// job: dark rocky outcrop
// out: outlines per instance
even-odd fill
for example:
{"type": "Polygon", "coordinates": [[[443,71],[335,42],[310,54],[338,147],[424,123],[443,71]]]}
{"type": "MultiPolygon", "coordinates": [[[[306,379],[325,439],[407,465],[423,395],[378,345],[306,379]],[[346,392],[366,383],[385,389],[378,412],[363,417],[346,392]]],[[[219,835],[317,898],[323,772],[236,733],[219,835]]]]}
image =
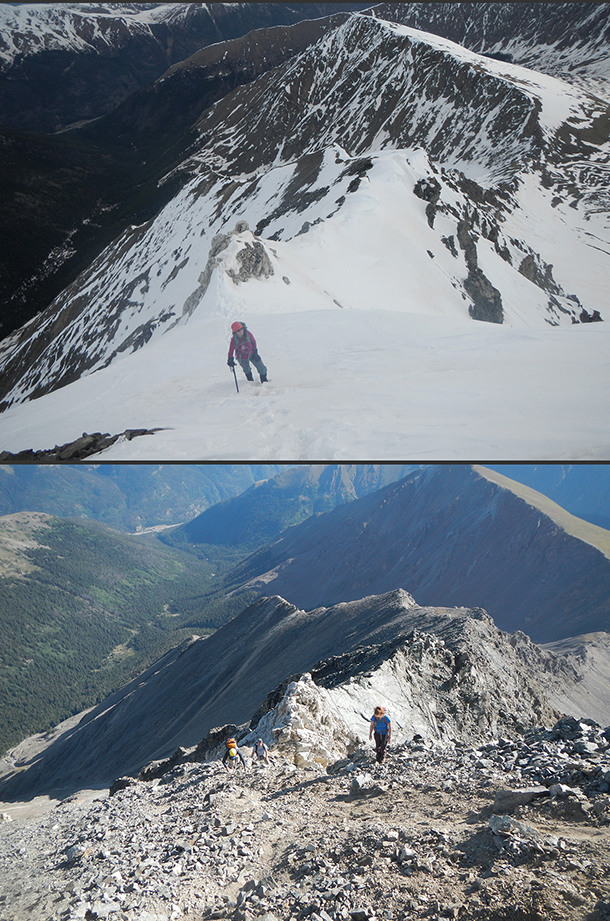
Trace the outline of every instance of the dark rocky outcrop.
{"type": "Polygon", "coordinates": [[[144,429],[129,429],[117,435],[97,433],[83,433],[81,437],[72,442],[49,449],[36,450],[29,449],[14,453],[6,451],[0,452],[0,463],[48,463],[69,462],[84,460],[98,454],[111,446],[121,437],[130,442],[133,438],[145,435],[151,435],[162,430],[157,428],[152,430],[144,429]]]}
{"type": "Polygon", "coordinates": [[[440,197],[442,188],[439,182],[433,177],[420,180],[415,185],[413,190],[415,195],[428,203],[426,207],[426,214],[429,226],[432,228],[434,224],[434,220],[436,212],[436,205],[440,197]]]}
{"type": "Polygon", "coordinates": [[[474,319],[488,322],[503,323],[503,311],[501,294],[493,285],[478,266],[478,258],[475,238],[471,228],[466,221],[462,220],[457,224],[457,236],[459,245],[464,252],[465,259],[468,270],[468,275],[464,282],[464,288],[472,299],[472,303],[469,308],[469,314],[474,319]]]}
{"type": "Polygon", "coordinates": [[[501,324],[503,320],[502,298],[500,293],[485,275],[479,267],[471,270],[464,282],[464,288],[472,299],[473,304],[469,306],[469,315],[476,320],[501,324]]]}
{"type": "Polygon", "coordinates": [[[584,309],[580,312],[579,318],[581,323],[603,322],[602,318],[599,311],[595,310],[590,313],[584,309]]]}

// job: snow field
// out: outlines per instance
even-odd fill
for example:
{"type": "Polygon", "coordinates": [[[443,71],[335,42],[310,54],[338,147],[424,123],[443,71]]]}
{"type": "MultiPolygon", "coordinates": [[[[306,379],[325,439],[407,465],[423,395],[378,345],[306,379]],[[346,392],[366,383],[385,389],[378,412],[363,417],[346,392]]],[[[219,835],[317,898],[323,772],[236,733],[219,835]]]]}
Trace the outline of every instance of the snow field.
{"type": "Polygon", "coordinates": [[[0,437],[3,450],[41,449],[71,441],[85,431],[119,432],[129,428],[163,428],[159,433],[113,444],[99,459],[111,461],[168,460],[284,460],[333,461],[418,459],[433,460],[605,459],[610,456],[610,388],[608,384],[610,333],[600,324],[542,330],[524,330],[423,315],[339,310],[246,316],[257,339],[262,357],[269,369],[270,385],[249,384],[238,368],[239,394],[226,363],[230,323],[217,316],[197,325],[197,335],[188,324],[143,350],[45,397],[11,409],[0,417],[0,437]]]}

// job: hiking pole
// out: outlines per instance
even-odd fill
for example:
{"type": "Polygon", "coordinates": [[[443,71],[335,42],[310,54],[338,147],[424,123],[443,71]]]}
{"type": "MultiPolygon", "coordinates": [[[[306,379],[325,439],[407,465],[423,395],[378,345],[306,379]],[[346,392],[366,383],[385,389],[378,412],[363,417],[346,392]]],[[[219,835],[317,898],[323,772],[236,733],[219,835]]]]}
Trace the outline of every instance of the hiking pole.
{"type": "Polygon", "coordinates": [[[233,364],[232,369],[234,376],[236,388],[236,389],[239,394],[239,389],[236,375],[235,364],[234,366],[233,364]]]}

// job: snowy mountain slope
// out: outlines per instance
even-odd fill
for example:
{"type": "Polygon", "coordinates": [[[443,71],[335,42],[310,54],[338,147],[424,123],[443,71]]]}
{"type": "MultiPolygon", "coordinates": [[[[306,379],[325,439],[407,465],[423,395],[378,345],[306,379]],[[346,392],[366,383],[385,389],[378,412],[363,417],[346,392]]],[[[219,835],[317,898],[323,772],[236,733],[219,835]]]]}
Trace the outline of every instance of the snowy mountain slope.
{"type": "MultiPolygon", "coordinates": [[[[433,460],[485,458],[489,460],[604,460],[610,458],[608,360],[610,337],[607,324],[579,325],[571,328],[527,330],[421,314],[334,309],[258,315],[251,322],[271,377],[270,385],[248,384],[239,372],[239,395],[225,362],[230,325],[223,316],[197,317],[132,355],[42,397],[10,408],[0,416],[0,446],[13,453],[31,447],[43,449],[75,439],[84,431],[121,432],[135,426],[163,429],[145,438],[118,441],[98,458],[103,461],[274,461],[433,460]]],[[[396,287],[396,299],[405,294],[396,287]]]]}
{"type": "MultiPolygon", "coordinates": [[[[368,430],[365,455],[351,431],[344,440],[301,434],[294,440],[279,425],[268,439],[237,449],[224,437],[212,446],[189,430],[181,444],[161,436],[151,457],[346,459],[367,455],[380,459],[402,456],[504,459],[531,457],[604,457],[608,446],[602,421],[607,417],[605,331],[598,323],[577,333],[579,320],[606,314],[609,239],[605,180],[609,157],[603,103],[553,78],[480,57],[448,41],[362,16],[355,16],[301,56],[220,101],[199,122],[203,147],[185,165],[193,177],[156,220],[121,237],[44,314],[3,343],[4,405],[43,394],[116,362],[122,370],[98,379],[101,388],[129,379],[131,389],[115,414],[106,404],[91,411],[97,384],[83,382],[70,401],[89,404],[76,426],[89,414],[115,430],[127,410],[151,416],[143,388],[153,375],[167,407],[171,388],[179,417],[174,358],[198,391],[208,386],[205,409],[216,438],[216,394],[227,392],[222,364],[228,321],[239,315],[274,344],[273,369],[296,387],[313,380],[325,387],[344,366],[350,385],[365,389],[387,376],[388,352],[410,359],[409,377],[399,385],[413,393],[412,368],[420,369],[425,406],[418,415],[453,421],[455,406],[447,402],[439,417],[439,379],[432,362],[422,362],[422,341],[436,342],[440,364],[468,375],[468,398],[459,402],[474,438],[411,439],[412,431],[386,437],[391,420],[372,407],[384,431],[381,449],[368,430]],[[530,337],[472,327],[471,317],[541,333],[530,337]],[[295,338],[308,347],[301,368],[283,361],[295,338]],[[462,332],[479,343],[476,368],[462,351],[462,332]],[[530,422],[502,417],[503,408],[528,404],[530,422]],[[503,371],[486,350],[491,344],[507,363],[503,371]],[[210,374],[202,380],[196,364],[205,354],[210,374]],[[342,367],[336,356],[346,349],[355,351],[342,367]]],[[[5,413],[3,449],[40,445],[39,412],[34,407],[21,417],[5,413]]],[[[63,440],[62,395],[56,400],[55,441],[63,440]]],[[[300,407],[295,432],[311,417],[300,407]]]]}
{"type": "MultiPolygon", "coordinates": [[[[134,34],[155,35],[155,27],[161,24],[187,23],[190,30],[195,31],[205,20],[209,34],[221,39],[229,21],[253,22],[250,16],[257,15],[261,26],[273,21],[275,13],[277,23],[294,21],[298,18],[317,17],[343,9],[366,8],[370,3],[283,4],[285,11],[274,11],[271,4],[257,3],[254,9],[247,3],[182,3],[178,2],[154,3],[81,3],[48,2],[40,3],[2,4],[0,8],[0,67],[4,72],[17,60],[49,50],[61,51],[72,50],[88,53],[121,46],[134,34]]],[[[228,26],[230,33],[241,32],[242,25],[228,26]]],[[[200,45],[211,43],[203,40],[200,45]]]]}
{"type": "MultiPolygon", "coordinates": [[[[207,46],[170,69],[157,81],[134,92],[111,112],[76,128],[49,136],[5,132],[0,147],[0,247],[6,256],[0,264],[0,299],[5,307],[0,314],[0,339],[11,334],[52,302],[107,245],[129,226],[153,218],[178,190],[181,177],[158,188],[159,179],[181,162],[196,136],[193,124],[206,109],[236,87],[249,82],[303,50],[350,13],[344,13],[323,18],[255,30],[244,36],[207,46]]],[[[65,90],[57,101],[69,107],[71,94],[86,96],[86,105],[95,105],[95,93],[87,90],[74,65],[64,67],[65,90]]],[[[102,65],[92,54],[90,79],[95,81],[105,106],[111,104],[108,82],[99,71],[102,65]]],[[[45,90],[31,93],[48,117],[53,106],[46,87],[51,82],[49,92],[58,93],[50,74],[45,73],[45,90]]],[[[22,115],[33,117],[31,99],[20,105],[14,79],[8,78],[11,98],[22,115]]],[[[115,57],[104,58],[124,93],[125,88],[116,73],[120,69],[115,57]]],[[[136,52],[131,48],[120,52],[127,57],[130,71],[137,70],[136,52]]],[[[265,4],[254,4],[262,17],[265,4]]]]}
{"type": "Polygon", "coordinates": [[[372,15],[440,35],[479,53],[499,57],[552,76],[558,77],[587,91],[610,98],[610,3],[580,3],[516,2],[502,3],[423,2],[419,3],[383,3],[374,8],[372,15]]]}
{"type": "Polygon", "coordinates": [[[17,58],[51,49],[87,51],[120,44],[129,32],[150,32],[154,24],[186,16],[185,4],[131,3],[96,4],[94,8],[88,3],[50,3],[1,4],[0,21],[2,28],[2,37],[0,41],[0,58],[2,69],[6,70],[17,58]]]}

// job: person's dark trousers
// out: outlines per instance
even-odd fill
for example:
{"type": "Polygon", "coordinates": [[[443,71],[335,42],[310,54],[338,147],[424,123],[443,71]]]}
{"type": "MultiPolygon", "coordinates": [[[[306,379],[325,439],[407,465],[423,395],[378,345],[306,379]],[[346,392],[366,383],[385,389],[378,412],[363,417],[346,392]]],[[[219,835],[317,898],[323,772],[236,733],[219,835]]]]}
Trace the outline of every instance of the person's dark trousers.
{"type": "Polygon", "coordinates": [[[249,358],[251,360],[238,358],[238,360],[247,378],[251,380],[252,374],[250,363],[251,361],[257,370],[261,378],[267,378],[267,369],[260,357],[257,359],[249,358]]]}
{"type": "Polygon", "coordinates": [[[383,762],[385,754],[388,738],[388,734],[375,731],[374,736],[376,751],[376,761],[380,764],[383,762]]]}

